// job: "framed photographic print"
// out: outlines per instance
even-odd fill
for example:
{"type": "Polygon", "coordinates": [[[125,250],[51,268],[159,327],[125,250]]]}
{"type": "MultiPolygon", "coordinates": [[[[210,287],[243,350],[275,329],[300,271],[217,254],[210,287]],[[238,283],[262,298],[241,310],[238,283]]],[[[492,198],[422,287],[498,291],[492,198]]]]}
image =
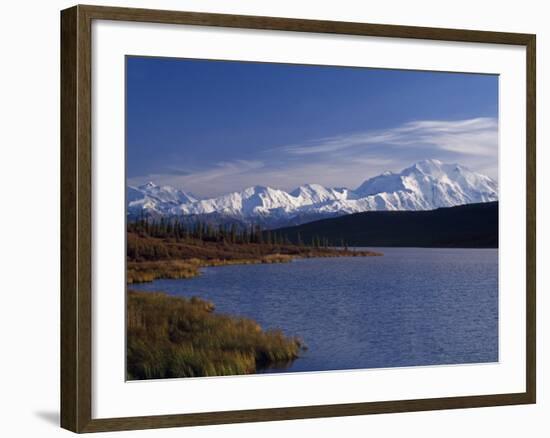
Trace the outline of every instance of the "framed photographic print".
{"type": "Polygon", "coordinates": [[[88,6],[76,6],[61,12],[62,226],[61,425],[75,433],[535,403],[535,35],[525,34],[88,6]]]}

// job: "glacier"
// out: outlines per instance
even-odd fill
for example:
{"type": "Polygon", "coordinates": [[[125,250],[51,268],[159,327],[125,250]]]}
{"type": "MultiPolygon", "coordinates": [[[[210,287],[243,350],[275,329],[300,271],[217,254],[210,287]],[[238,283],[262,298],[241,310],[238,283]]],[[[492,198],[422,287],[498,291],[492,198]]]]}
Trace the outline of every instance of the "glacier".
{"type": "Polygon", "coordinates": [[[302,223],[321,218],[360,212],[386,210],[425,210],[498,200],[498,183],[489,177],[475,172],[462,165],[444,163],[434,158],[417,162],[398,173],[388,172],[368,179],[355,189],[341,188],[328,188],[318,184],[305,184],[289,192],[266,186],[252,186],[240,191],[206,199],[199,199],[183,191],[167,185],[159,186],[152,182],[137,187],[127,186],[127,211],[130,218],[142,215],[157,217],[167,216],[228,218],[246,223],[261,223],[268,227],[302,223]]]}

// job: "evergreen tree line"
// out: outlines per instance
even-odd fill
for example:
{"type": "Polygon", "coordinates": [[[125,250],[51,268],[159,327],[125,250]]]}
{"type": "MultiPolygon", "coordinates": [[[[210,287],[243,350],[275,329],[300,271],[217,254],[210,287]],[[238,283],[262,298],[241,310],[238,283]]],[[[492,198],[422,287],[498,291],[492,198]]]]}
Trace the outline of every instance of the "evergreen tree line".
{"type": "Polygon", "coordinates": [[[178,240],[191,240],[191,239],[214,242],[243,243],[262,243],[262,231],[259,226],[255,226],[245,229],[234,224],[228,225],[221,225],[216,226],[210,223],[201,221],[197,221],[191,224],[176,219],[164,219],[166,218],[154,219],[142,217],[139,220],[128,223],[128,231],[157,238],[172,238],[178,240]]]}
{"type": "MultiPolygon", "coordinates": [[[[235,244],[244,244],[291,245],[324,248],[331,246],[331,242],[326,238],[318,236],[313,236],[309,239],[303,239],[298,231],[295,239],[291,239],[286,235],[270,230],[262,230],[261,226],[256,224],[248,227],[243,227],[236,224],[225,225],[221,224],[217,225],[202,221],[197,221],[191,224],[183,222],[177,218],[167,219],[163,218],[157,219],[147,218],[143,216],[139,220],[127,223],[128,231],[156,238],[169,238],[177,240],[199,240],[209,242],[223,242],[235,244]]],[[[348,246],[342,241],[337,244],[343,247],[348,246]]]]}

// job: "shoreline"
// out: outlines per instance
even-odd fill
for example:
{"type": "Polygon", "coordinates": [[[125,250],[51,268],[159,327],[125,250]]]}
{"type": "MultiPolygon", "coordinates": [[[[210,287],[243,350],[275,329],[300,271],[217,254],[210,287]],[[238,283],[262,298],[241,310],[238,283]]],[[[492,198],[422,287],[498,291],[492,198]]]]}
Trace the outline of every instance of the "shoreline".
{"type": "Polygon", "coordinates": [[[217,313],[213,302],[196,297],[177,297],[161,292],[147,292],[128,290],[127,335],[127,366],[126,373],[128,380],[139,380],[171,378],[255,374],[263,370],[283,364],[289,364],[300,357],[300,352],[308,348],[299,337],[286,335],[280,330],[265,330],[254,320],[249,318],[217,313]]]}
{"type": "MultiPolygon", "coordinates": [[[[318,248],[293,245],[243,244],[213,244],[203,241],[181,242],[164,241],[160,239],[138,239],[138,243],[135,242],[136,236],[129,240],[138,249],[143,240],[155,249],[159,246],[164,252],[165,256],[139,260],[128,257],[126,268],[126,281],[128,285],[149,282],[161,279],[187,279],[199,276],[201,268],[234,265],[261,264],[288,263],[296,259],[313,258],[364,257],[383,256],[383,253],[374,251],[324,247],[318,248]]],[[[134,248],[132,254],[139,253],[139,250],[134,248]]]]}
{"type": "Polygon", "coordinates": [[[188,279],[200,276],[202,268],[233,265],[289,263],[297,259],[314,258],[359,257],[382,256],[380,252],[291,245],[277,245],[258,243],[236,243],[187,240],[182,241],[129,235],[126,271],[128,316],[126,324],[128,344],[127,357],[127,377],[132,380],[173,377],[193,377],[215,375],[257,374],[265,369],[291,364],[307,347],[302,339],[296,336],[285,335],[281,329],[264,330],[255,320],[238,315],[214,313],[215,303],[196,297],[179,297],[163,292],[150,292],[131,290],[131,284],[150,282],[161,279],[188,279]],[[137,255],[141,253],[153,259],[131,260],[130,254],[137,255]],[[205,338],[205,332],[211,333],[205,338]]]}

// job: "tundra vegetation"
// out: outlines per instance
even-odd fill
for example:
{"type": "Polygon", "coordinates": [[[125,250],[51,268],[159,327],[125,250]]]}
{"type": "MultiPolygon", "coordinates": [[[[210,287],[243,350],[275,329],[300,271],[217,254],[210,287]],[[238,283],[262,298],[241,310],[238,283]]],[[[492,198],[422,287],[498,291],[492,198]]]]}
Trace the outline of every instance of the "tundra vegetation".
{"type": "MultiPolygon", "coordinates": [[[[265,331],[253,320],[214,312],[215,304],[196,297],[188,298],[170,296],[159,292],[140,292],[128,290],[127,302],[127,375],[129,380],[245,374],[254,373],[267,368],[282,366],[295,360],[305,346],[299,338],[285,336],[280,330],[265,331]]],[[[142,219],[127,225],[127,284],[147,282],[162,278],[183,279],[199,276],[201,267],[237,264],[280,263],[290,262],[296,258],[382,255],[371,251],[352,251],[346,248],[336,249],[328,247],[327,242],[317,237],[307,245],[300,241],[293,243],[276,233],[267,233],[256,227],[246,229],[215,227],[199,222],[190,227],[174,221],[151,221],[142,219]]]]}
{"type": "Polygon", "coordinates": [[[128,284],[151,281],[160,278],[189,278],[200,275],[200,267],[238,264],[273,263],[291,262],[294,258],[358,256],[382,255],[371,251],[353,251],[348,249],[343,241],[341,249],[335,249],[328,246],[329,242],[314,235],[309,244],[305,244],[299,239],[294,243],[276,232],[262,231],[258,226],[240,230],[234,225],[228,228],[222,226],[216,227],[200,222],[191,227],[177,222],[164,220],[156,221],[142,220],[128,224],[127,243],[127,280],[128,284]]]}
{"type": "Polygon", "coordinates": [[[280,331],[264,331],[254,320],[215,313],[213,303],[195,297],[187,298],[169,296],[162,293],[129,291],[127,309],[127,376],[129,380],[142,379],[231,375],[255,373],[267,367],[282,366],[297,358],[302,348],[300,339],[287,337],[280,331]]]}

